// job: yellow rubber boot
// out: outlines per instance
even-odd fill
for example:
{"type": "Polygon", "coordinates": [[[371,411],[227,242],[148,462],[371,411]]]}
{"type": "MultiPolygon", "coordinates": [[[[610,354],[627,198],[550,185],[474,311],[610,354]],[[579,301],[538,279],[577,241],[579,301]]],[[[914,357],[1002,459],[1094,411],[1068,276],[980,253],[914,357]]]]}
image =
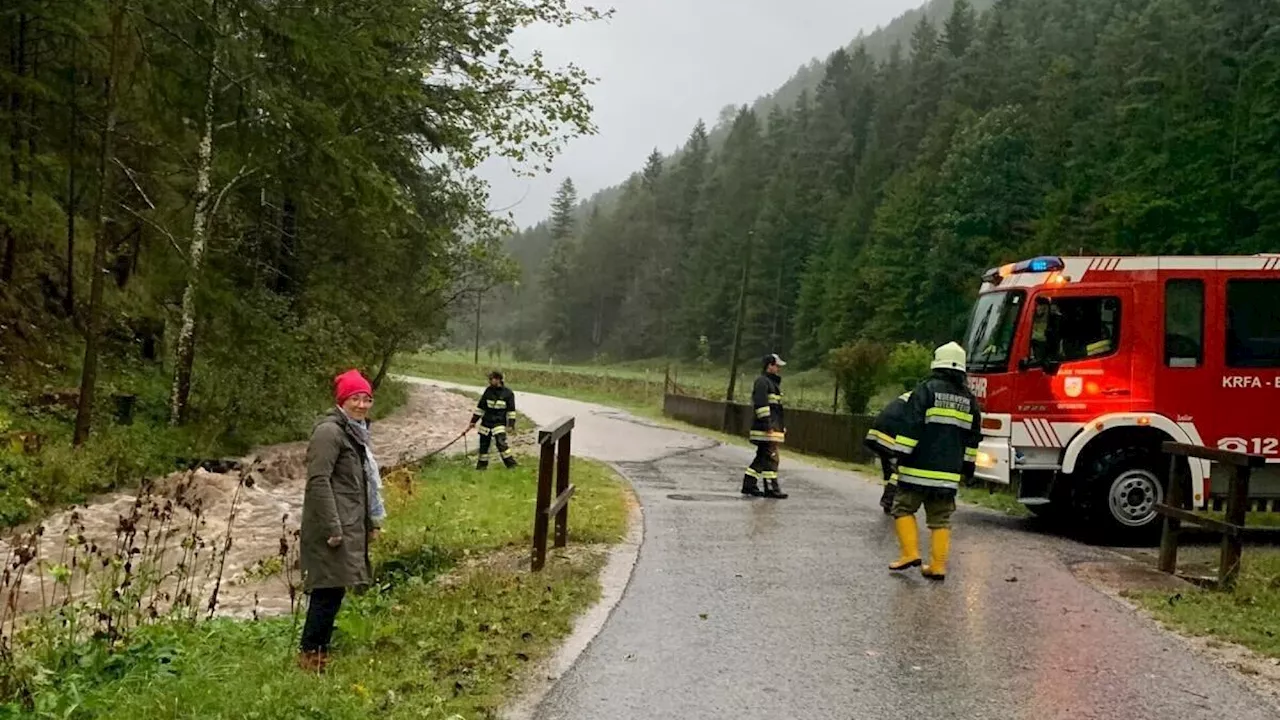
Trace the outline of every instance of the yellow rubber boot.
{"type": "Polygon", "coordinates": [[[918,525],[914,515],[895,518],[895,529],[901,549],[901,557],[889,565],[889,569],[894,571],[906,569],[922,565],[922,560],[919,549],[918,525]]]}
{"type": "Polygon", "coordinates": [[[931,555],[929,564],[923,566],[921,572],[927,578],[934,580],[945,580],[950,540],[950,529],[944,529],[931,530],[931,555]]]}

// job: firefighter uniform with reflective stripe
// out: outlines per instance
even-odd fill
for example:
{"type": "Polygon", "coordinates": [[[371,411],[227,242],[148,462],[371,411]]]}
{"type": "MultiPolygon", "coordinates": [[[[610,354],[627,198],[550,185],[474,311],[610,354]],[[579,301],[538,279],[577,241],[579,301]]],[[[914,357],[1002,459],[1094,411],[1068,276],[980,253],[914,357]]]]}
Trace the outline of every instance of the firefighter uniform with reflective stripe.
{"type": "Polygon", "coordinates": [[[936,350],[932,374],[914,390],[906,404],[905,425],[894,441],[899,446],[898,487],[892,510],[903,555],[889,567],[896,570],[922,565],[915,514],[922,504],[925,508],[927,525],[931,531],[931,563],[922,567],[922,573],[935,580],[945,577],[950,535],[950,517],[955,508],[955,497],[961,480],[972,477],[981,435],[980,409],[977,402],[965,383],[965,354],[958,344],[950,343],[936,350]]]}
{"type": "Polygon", "coordinates": [[[894,399],[876,416],[864,440],[864,445],[879,456],[885,485],[880,504],[886,514],[890,512],[897,488],[898,476],[896,470],[897,456],[901,449],[896,442],[896,438],[905,428],[907,402],[911,396],[911,392],[906,392],[894,399]]]}
{"type": "Polygon", "coordinates": [[[486,469],[491,458],[490,445],[494,444],[503,462],[509,469],[517,464],[508,445],[507,435],[508,425],[513,427],[516,413],[514,392],[504,385],[490,386],[486,388],[479,401],[471,422],[473,426],[479,420],[479,455],[476,468],[481,470],[486,469]]]}
{"type": "Polygon", "coordinates": [[[785,442],[785,424],[780,375],[766,371],[756,379],[752,393],[753,420],[749,435],[750,441],[756,446],[756,455],[744,474],[742,493],[747,495],[771,497],[781,499],[787,497],[780,489],[778,482],[779,456],[778,447],[785,442]]]}

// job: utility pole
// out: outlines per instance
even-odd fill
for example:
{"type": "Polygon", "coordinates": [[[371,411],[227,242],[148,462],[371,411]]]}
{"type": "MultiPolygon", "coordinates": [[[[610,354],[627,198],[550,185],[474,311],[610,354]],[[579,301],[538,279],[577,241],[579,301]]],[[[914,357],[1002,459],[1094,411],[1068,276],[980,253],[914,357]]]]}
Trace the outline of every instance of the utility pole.
{"type": "Polygon", "coordinates": [[[740,347],[744,321],[746,299],[753,244],[754,231],[749,231],[748,236],[748,241],[744,259],[736,317],[733,343],[731,351],[731,363],[729,382],[726,397],[726,431],[728,423],[728,405],[733,403],[734,399],[740,357],[740,347]]]}
{"type": "Polygon", "coordinates": [[[476,294],[475,328],[474,345],[474,364],[479,366],[479,350],[481,331],[481,322],[482,290],[477,289],[476,294]]]}

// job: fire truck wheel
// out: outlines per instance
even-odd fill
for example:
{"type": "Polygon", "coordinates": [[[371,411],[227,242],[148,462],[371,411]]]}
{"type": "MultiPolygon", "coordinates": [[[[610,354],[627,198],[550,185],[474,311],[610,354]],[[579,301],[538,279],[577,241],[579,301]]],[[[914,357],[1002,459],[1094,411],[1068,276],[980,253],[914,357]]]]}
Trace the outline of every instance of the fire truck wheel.
{"type": "Polygon", "coordinates": [[[1087,486],[1088,497],[1085,512],[1086,528],[1105,540],[1122,544],[1149,544],[1157,539],[1161,525],[1154,507],[1165,499],[1165,480],[1157,454],[1142,448],[1129,447],[1116,449],[1099,456],[1092,465],[1087,486]]]}

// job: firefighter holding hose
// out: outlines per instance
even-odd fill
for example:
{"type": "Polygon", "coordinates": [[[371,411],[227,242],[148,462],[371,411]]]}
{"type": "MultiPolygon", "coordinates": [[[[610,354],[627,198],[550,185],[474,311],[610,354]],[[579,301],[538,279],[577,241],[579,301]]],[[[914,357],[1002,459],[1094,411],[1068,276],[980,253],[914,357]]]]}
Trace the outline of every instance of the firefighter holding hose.
{"type": "Polygon", "coordinates": [[[490,446],[495,445],[506,468],[516,468],[517,463],[508,445],[507,432],[509,428],[514,428],[516,412],[514,392],[505,386],[503,373],[496,370],[488,374],[489,384],[482,394],[467,430],[475,429],[479,421],[479,452],[476,470],[486,470],[491,459],[490,446]]]}

